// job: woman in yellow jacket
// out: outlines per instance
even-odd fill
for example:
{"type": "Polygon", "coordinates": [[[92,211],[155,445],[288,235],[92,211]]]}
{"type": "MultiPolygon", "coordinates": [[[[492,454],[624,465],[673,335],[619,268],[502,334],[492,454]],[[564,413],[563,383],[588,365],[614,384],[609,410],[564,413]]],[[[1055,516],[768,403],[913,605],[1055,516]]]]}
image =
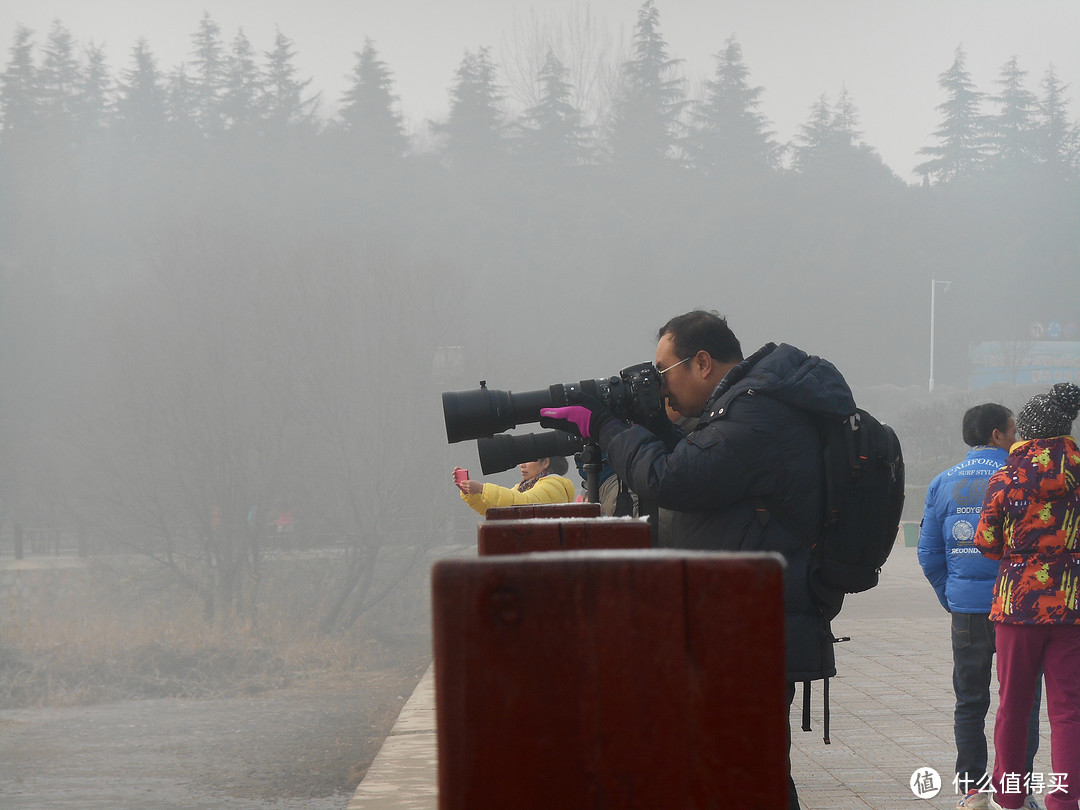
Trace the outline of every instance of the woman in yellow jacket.
{"type": "Polygon", "coordinates": [[[490,483],[483,483],[469,479],[456,484],[461,491],[461,497],[467,504],[483,516],[489,508],[526,504],[549,503],[570,503],[574,497],[574,487],[571,481],[564,476],[568,469],[568,463],[565,457],[553,457],[520,464],[522,479],[515,487],[509,488],[490,483]]]}

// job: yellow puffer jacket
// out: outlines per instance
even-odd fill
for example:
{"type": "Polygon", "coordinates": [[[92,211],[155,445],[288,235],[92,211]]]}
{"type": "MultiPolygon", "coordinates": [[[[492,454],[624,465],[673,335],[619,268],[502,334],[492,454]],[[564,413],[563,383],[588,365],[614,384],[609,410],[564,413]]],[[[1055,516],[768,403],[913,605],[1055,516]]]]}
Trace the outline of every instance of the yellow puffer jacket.
{"type": "Polygon", "coordinates": [[[550,503],[570,503],[574,497],[574,487],[571,481],[564,477],[552,474],[541,477],[534,486],[524,492],[518,490],[519,484],[512,488],[508,488],[489,483],[484,483],[482,493],[471,495],[461,494],[462,500],[483,516],[488,508],[527,504],[550,503]]]}

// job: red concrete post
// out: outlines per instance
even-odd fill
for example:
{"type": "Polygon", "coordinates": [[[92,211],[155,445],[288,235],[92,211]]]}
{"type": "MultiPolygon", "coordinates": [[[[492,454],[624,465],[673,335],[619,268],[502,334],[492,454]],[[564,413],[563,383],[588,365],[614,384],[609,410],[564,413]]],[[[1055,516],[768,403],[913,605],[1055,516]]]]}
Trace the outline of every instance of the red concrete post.
{"type": "Polygon", "coordinates": [[[777,555],[650,551],[503,556],[440,561],[433,567],[433,593],[439,810],[655,810],[659,808],[726,808],[782,810],[787,807],[787,727],[783,644],[782,561],[777,555]]]}
{"type": "Polygon", "coordinates": [[[651,548],[651,528],[645,521],[633,518],[580,518],[552,520],[489,520],[478,525],[478,556],[548,551],[651,548]]]}
{"type": "Polygon", "coordinates": [[[486,510],[485,516],[487,520],[519,520],[531,518],[550,518],[601,517],[601,508],[599,504],[586,502],[573,502],[571,503],[545,504],[527,504],[503,507],[493,507],[486,510]]]}

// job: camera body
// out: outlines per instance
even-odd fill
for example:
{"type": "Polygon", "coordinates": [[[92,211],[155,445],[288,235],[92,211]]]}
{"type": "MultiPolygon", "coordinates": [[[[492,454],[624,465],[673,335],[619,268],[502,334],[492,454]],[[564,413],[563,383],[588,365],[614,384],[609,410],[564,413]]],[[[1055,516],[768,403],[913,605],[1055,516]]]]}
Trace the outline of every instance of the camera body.
{"type": "Polygon", "coordinates": [[[663,403],[660,392],[660,376],[652,363],[642,363],[622,369],[618,376],[603,380],[581,381],[582,390],[595,396],[618,417],[639,424],[644,424],[663,411],[663,403]],[[595,386],[595,391],[588,391],[585,387],[587,383],[595,386]]]}
{"type": "Polygon", "coordinates": [[[540,409],[565,406],[571,402],[568,397],[575,389],[595,397],[619,418],[641,424],[663,412],[663,401],[660,394],[661,378],[652,363],[642,363],[622,369],[618,375],[607,378],[552,385],[547,389],[516,394],[487,388],[486,381],[481,381],[479,389],[460,392],[443,392],[442,397],[444,419],[449,443],[491,437],[520,425],[540,421],[540,409]]]}

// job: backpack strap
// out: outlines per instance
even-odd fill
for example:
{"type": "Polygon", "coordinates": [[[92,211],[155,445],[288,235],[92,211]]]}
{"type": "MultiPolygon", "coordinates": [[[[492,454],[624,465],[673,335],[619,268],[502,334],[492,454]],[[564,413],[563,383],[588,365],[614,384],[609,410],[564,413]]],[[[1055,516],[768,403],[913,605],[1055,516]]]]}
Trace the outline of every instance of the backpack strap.
{"type": "MultiPolygon", "coordinates": [[[[854,411],[843,420],[851,424],[852,430],[844,430],[846,464],[840,466],[841,469],[855,471],[860,469],[868,454],[866,431],[861,430],[861,417],[858,411],[854,411]]],[[[829,443],[825,435],[822,435],[823,452],[826,456],[824,483],[825,487],[825,507],[824,522],[826,526],[837,521],[839,507],[837,500],[838,483],[835,478],[836,465],[831,457],[829,443]]]]}
{"type": "Polygon", "coordinates": [[[823,743],[827,745],[831,744],[830,733],[830,713],[829,690],[830,679],[825,677],[823,683],[823,743]]]}
{"type": "MultiPolygon", "coordinates": [[[[831,744],[830,733],[829,678],[825,677],[823,681],[823,741],[825,745],[831,744]]],[[[807,732],[812,730],[810,724],[811,680],[805,680],[803,686],[802,731],[807,732]]]]}
{"type": "MultiPolygon", "coordinates": [[[[824,677],[822,689],[823,697],[823,742],[826,746],[831,744],[830,729],[830,677],[824,677]]],[[[802,729],[805,733],[811,731],[810,716],[811,681],[806,679],[803,683],[802,729]]],[[[833,644],[849,641],[851,637],[838,637],[832,636],[825,644],[833,644]]]]}
{"type": "Polygon", "coordinates": [[[807,732],[811,731],[810,718],[810,709],[811,681],[806,679],[803,683],[802,731],[807,732]]]}

